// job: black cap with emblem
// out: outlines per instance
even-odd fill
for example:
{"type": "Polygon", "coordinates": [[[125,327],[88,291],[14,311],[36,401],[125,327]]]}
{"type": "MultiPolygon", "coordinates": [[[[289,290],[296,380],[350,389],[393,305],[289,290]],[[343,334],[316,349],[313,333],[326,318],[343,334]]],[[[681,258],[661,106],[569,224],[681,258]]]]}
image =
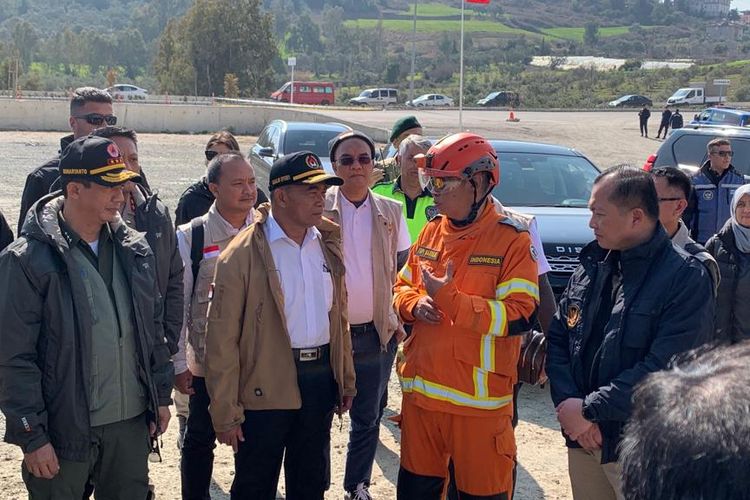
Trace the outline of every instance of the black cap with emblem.
{"type": "Polygon", "coordinates": [[[343,179],[334,175],[326,173],[318,156],[309,151],[303,151],[286,155],[276,160],[272,165],[269,177],[269,190],[272,191],[279,187],[295,184],[315,184],[322,183],[339,186],[343,184],[343,179]]]}
{"type": "Polygon", "coordinates": [[[88,135],[74,141],[62,152],[59,163],[59,174],[62,180],[78,180],[94,182],[104,186],[118,186],[130,180],[138,181],[140,177],[137,173],[127,170],[121,155],[120,151],[115,143],[103,137],[88,135]]]}

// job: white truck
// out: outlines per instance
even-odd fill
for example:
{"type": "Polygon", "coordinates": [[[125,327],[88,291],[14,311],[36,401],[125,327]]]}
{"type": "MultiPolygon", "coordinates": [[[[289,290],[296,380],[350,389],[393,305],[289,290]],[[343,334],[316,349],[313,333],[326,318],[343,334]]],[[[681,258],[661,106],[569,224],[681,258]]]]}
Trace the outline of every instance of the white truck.
{"type": "Polygon", "coordinates": [[[726,102],[727,87],[729,86],[729,80],[722,80],[716,79],[712,83],[702,82],[691,82],[689,87],[678,89],[667,101],[667,105],[688,105],[693,104],[700,105],[721,103],[726,102]]]}

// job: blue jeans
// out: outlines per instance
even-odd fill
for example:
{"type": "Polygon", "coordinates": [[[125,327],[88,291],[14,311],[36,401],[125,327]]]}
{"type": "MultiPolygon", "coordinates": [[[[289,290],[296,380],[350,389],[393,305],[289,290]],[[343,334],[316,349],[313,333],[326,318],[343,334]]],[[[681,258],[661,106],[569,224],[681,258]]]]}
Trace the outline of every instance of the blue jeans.
{"type": "Polygon", "coordinates": [[[210,500],[210,493],[209,493],[213,467],[215,442],[216,437],[209,411],[210,400],[203,377],[193,377],[193,384],[194,394],[190,396],[189,405],[189,415],[182,449],[181,466],[181,476],[182,496],[183,500],[210,500]]]}
{"type": "Polygon", "coordinates": [[[388,398],[388,384],[394,361],[398,343],[394,335],[388,343],[386,350],[382,352],[378,333],[372,323],[362,327],[352,326],[352,342],[357,391],[350,414],[351,426],[344,480],[344,486],[347,491],[354,490],[360,482],[369,485],[379,437],[379,426],[388,398]]]}

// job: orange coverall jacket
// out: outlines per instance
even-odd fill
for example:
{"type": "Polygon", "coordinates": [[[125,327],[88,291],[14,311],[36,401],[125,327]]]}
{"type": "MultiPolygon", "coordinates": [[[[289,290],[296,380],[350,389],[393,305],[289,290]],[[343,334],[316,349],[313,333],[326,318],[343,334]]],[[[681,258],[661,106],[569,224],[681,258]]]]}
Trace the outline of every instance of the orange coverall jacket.
{"type": "Polygon", "coordinates": [[[517,367],[521,338],[512,336],[528,331],[539,300],[537,265],[528,233],[510,219],[497,213],[488,202],[473,223],[463,228],[454,227],[445,216],[438,216],[427,224],[410,250],[408,261],[399,273],[394,289],[394,304],[403,321],[414,324],[412,334],[405,344],[398,369],[404,399],[425,409],[462,415],[487,416],[489,412],[512,413],[513,386],[517,379],[517,367]],[[422,283],[420,266],[424,265],[438,277],[444,276],[448,261],[453,261],[454,276],[433,298],[445,317],[439,325],[416,321],[411,311],[426,292],[422,283]]]}

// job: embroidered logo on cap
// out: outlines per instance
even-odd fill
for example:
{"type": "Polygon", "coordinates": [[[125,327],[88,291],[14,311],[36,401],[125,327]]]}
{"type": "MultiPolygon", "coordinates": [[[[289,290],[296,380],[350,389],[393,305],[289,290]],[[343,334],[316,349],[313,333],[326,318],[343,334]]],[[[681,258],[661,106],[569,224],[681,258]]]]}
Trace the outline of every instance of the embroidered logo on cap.
{"type": "Polygon", "coordinates": [[[313,155],[307,155],[306,159],[305,160],[307,166],[311,168],[316,168],[314,169],[320,168],[320,165],[317,160],[313,155]]]}
{"type": "Polygon", "coordinates": [[[107,147],[107,151],[109,155],[113,158],[117,158],[120,157],[120,153],[118,148],[115,143],[110,143],[107,147]]]}

